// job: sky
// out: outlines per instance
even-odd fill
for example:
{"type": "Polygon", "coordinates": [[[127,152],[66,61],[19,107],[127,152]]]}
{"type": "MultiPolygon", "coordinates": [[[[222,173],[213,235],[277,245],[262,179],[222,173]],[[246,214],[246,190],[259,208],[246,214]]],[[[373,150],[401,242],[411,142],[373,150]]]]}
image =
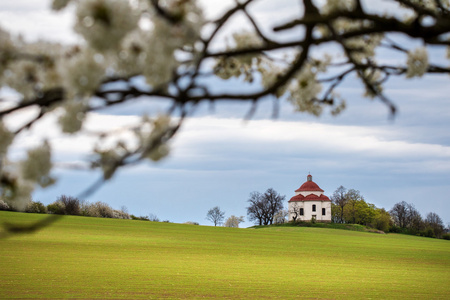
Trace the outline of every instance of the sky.
{"type": "MultiPolygon", "coordinates": [[[[248,104],[223,102],[211,107],[203,103],[194,116],[188,119],[172,143],[169,157],[157,163],[145,163],[119,171],[114,178],[86,200],[91,202],[102,201],[117,209],[125,205],[130,213],[141,216],[152,214],[161,219],[179,223],[193,221],[205,225],[213,225],[206,218],[207,210],[218,205],[227,215],[246,216],[247,199],[252,191],[263,192],[271,187],[286,197],[285,206],[309,173],[329,197],[340,186],[359,190],[367,201],[388,210],[397,202],[404,201],[414,204],[424,218],[429,211],[438,213],[446,225],[450,223],[450,88],[448,76],[427,75],[420,79],[407,80],[402,78],[390,80],[385,87],[386,94],[393,100],[398,109],[396,116],[391,118],[387,107],[378,101],[363,98],[361,85],[352,79],[345,83],[339,91],[347,100],[347,108],[341,115],[334,117],[326,113],[319,118],[295,112],[288,103],[282,103],[278,119],[272,119],[272,98],[260,102],[252,119],[247,121],[245,117],[250,108],[248,104]]],[[[70,10],[62,13],[48,12],[49,1],[8,0],[0,2],[0,25],[31,40],[42,38],[68,43],[78,42],[79,38],[71,32],[73,20],[70,10]]],[[[19,157],[25,148],[35,143],[42,132],[52,137],[56,163],[79,161],[87,158],[87,151],[92,142],[88,137],[78,136],[74,138],[62,137],[51,125],[53,121],[51,115],[21,137],[13,147],[11,155],[19,157]]],[[[54,172],[59,178],[55,186],[34,192],[33,199],[48,204],[61,195],[77,195],[99,178],[98,173],[56,167],[54,172]]],[[[142,101],[130,106],[121,107],[88,117],[87,128],[110,128],[136,121],[143,112],[158,112],[164,104],[149,105],[142,101]]],[[[288,17],[293,14],[292,3],[287,0],[278,0],[274,6],[272,1],[263,1],[255,7],[255,13],[268,22],[274,14],[288,17]]],[[[227,5],[226,1],[204,0],[203,4],[209,16],[218,15],[227,5]]],[[[445,55],[443,50],[431,49],[430,60],[438,60],[445,55]]],[[[394,62],[403,58],[378,53],[381,59],[394,62]]],[[[247,227],[253,225],[247,219],[240,227],[247,227]]],[[[1,90],[0,95],[8,95],[9,90],[1,90]]],[[[234,26],[242,25],[237,21],[234,26]]]]}

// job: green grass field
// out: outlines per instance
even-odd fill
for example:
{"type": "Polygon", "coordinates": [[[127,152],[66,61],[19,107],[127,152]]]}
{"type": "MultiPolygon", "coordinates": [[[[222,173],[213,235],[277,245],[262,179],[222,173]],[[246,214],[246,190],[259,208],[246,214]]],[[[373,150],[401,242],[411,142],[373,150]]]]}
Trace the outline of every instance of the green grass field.
{"type": "MultiPolygon", "coordinates": [[[[240,229],[109,219],[66,216],[53,225],[31,235],[15,236],[0,240],[0,298],[110,298],[127,299],[174,298],[283,299],[306,298],[332,299],[347,298],[361,298],[390,299],[395,298],[450,299],[450,241],[393,234],[384,235],[372,233],[331,229],[296,227],[276,227],[261,229],[240,229]]],[[[24,223],[47,217],[42,215],[5,212],[0,212],[0,221],[24,223]]]]}

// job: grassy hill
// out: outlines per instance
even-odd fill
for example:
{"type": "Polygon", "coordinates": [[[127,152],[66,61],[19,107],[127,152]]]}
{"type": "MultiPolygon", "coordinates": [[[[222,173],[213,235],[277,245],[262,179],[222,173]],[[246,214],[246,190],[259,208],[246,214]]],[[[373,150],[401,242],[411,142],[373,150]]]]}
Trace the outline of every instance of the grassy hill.
{"type": "MultiPolygon", "coordinates": [[[[66,216],[55,224],[32,235],[22,235],[0,240],[0,298],[116,298],[120,299],[153,298],[211,298],[254,299],[277,298],[285,299],[304,298],[405,298],[448,299],[450,295],[450,241],[392,234],[385,235],[361,232],[319,228],[295,227],[272,227],[264,229],[239,229],[137,221],[66,216]]],[[[46,216],[40,215],[6,212],[0,212],[0,221],[23,222],[36,221],[46,216]]]]}

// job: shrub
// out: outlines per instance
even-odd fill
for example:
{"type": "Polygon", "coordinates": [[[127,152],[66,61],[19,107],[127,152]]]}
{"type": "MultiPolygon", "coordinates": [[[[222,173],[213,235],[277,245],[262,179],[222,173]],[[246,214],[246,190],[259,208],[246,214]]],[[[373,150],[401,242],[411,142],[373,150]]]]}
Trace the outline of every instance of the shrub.
{"type": "Polygon", "coordinates": [[[37,213],[46,214],[47,212],[47,207],[42,203],[38,201],[36,202],[32,202],[27,206],[26,211],[28,213],[37,213]]]}
{"type": "Polygon", "coordinates": [[[159,218],[155,215],[153,214],[149,214],[148,217],[149,221],[158,222],[160,222],[159,218]]]}
{"type": "Polygon", "coordinates": [[[429,227],[428,226],[425,230],[420,232],[420,236],[421,235],[425,237],[429,237],[434,238],[436,237],[434,232],[433,228],[429,227]]]}
{"type": "Polygon", "coordinates": [[[57,199],[57,202],[61,202],[64,205],[65,209],[65,214],[70,215],[80,215],[80,200],[77,198],[69,196],[63,195],[57,199]]]}
{"type": "Polygon", "coordinates": [[[57,202],[52,203],[48,205],[47,204],[47,209],[48,213],[52,214],[56,214],[63,215],[65,214],[65,208],[63,203],[61,202],[55,201],[57,202]]]}
{"type": "Polygon", "coordinates": [[[445,233],[447,234],[443,234],[442,238],[446,240],[450,240],[450,233],[445,233]]]}
{"type": "Polygon", "coordinates": [[[406,233],[406,229],[400,227],[398,226],[394,225],[389,228],[389,232],[396,233],[406,233]]]}
{"type": "Polygon", "coordinates": [[[138,217],[134,215],[130,215],[131,219],[134,220],[138,220],[149,221],[149,217],[147,216],[140,216],[138,217]]]}
{"type": "Polygon", "coordinates": [[[194,225],[199,225],[199,223],[197,222],[188,221],[183,224],[194,225]]]}
{"type": "Polygon", "coordinates": [[[90,203],[84,200],[81,200],[80,203],[80,215],[83,216],[90,216],[89,214],[89,210],[91,205],[90,203]]]}
{"type": "Polygon", "coordinates": [[[244,222],[244,218],[243,216],[237,217],[233,215],[232,215],[225,221],[224,226],[225,227],[227,227],[238,228],[240,223],[244,222]]]}
{"type": "Polygon", "coordinates": [[[0,198],[0,210],[10,210],[10,209],[9,205],[2,200],[0,198]]]}
{"type": "Polygon", "coordinates": [[[114,216],[114,210],[107,204],[99,201],[89,205],[87,211],[87,215],[93,217],[113,218],[114,216]]]}
{"type": "Polygon", "coordinates": [[[119,210],[113,210],[113,218],[120,219],[131,219],[130,215],[127,213],[123,211],[119,210]]]}

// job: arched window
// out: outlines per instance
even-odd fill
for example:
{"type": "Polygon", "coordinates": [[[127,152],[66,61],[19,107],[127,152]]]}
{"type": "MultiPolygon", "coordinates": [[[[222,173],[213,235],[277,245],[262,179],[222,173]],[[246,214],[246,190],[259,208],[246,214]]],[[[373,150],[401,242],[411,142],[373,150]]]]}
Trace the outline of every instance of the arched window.
{"type": "Polygon", "coordinates": [[[315,212],[316,210],[316,206],[314,203],[312,206],[312,211],[315,212]]]}

